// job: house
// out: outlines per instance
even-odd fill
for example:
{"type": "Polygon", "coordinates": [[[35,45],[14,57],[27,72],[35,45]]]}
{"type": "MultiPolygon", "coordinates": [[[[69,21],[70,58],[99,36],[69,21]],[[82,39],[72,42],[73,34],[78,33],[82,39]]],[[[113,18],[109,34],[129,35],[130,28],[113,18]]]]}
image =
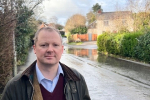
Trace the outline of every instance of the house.
{"type": "Polygon", "coordinates": [[[117,32],[122,29],[126,29],[130,31],[133,31],[133,27],[134,21],[132,17],[132,13],[128,11],[120,11],[116,12],[101,12],[97,14],[97,18],[95,19],[98,19],[89,25],[88,26],[88,33],[92,33],[101,34],[104,32],[117,32]]]}
{"type": "Polygon", "coordinates": [[[39,25],[38,29],[40,29],[47,26],[45,23],[41,23],[43,24],[39,25]]]}

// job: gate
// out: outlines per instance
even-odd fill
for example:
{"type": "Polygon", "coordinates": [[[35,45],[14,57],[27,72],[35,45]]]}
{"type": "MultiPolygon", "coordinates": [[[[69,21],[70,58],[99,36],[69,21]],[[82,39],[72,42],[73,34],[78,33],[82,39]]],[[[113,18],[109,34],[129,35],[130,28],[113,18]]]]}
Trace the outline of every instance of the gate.
{"type": "Polygon", "coordinates": [[[88,34],[88,37],[89,41],[92,41],[92,34],[88,34]]]}

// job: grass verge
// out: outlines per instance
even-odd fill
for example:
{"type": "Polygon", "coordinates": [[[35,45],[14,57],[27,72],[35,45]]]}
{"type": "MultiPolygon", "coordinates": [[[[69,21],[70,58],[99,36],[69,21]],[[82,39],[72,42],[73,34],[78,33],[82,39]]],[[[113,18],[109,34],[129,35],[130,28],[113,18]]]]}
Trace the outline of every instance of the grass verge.
{"type": "Polygon", "coordinates": [[[80,45],[84,42],[70,42],[72,43],[67,43],[70,45],[80,45]]]}

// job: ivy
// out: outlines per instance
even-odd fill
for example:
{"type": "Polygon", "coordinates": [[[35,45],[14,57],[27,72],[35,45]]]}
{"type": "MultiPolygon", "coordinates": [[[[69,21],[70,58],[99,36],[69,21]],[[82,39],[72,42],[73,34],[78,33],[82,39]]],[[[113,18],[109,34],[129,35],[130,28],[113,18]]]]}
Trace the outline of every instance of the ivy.
{"type": "Polygon", "coordinates": [[[18,11],[16,16],[17,18],[17,20],[15,32],[15,37],[16,37],[15,39],[16,43],[17,59],[18,65],[21,65],[25,63],[28,55],[28,51],[32,44],[31,43],[31,35],[33,38],[33,35],[35,32],[33,25],[31,24],[29,20],[30,20],[31,16],[34,14],[32,10],[28,9],[27,7],[23,5],[23,1],[21,5],[21,3],[17,4],[20,6],[19,9],[16,10],[18,11]]]}

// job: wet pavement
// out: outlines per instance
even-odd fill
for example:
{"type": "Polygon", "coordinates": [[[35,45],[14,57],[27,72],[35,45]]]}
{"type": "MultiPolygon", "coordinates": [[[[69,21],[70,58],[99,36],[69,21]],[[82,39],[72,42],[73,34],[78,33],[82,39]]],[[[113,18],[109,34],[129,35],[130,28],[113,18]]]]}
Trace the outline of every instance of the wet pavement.
{"type": "MultiPolygon", "coordinates": [[[[97,49],[96,51],[97,46],[94,44],[90,44],[88,45],[73,46],[67,45],[66,44],[65,49],[61,59],[61,62],[77,70],[84,76],[85,80],[86,80],[90,95],[92,100],[150,100],[150,69],[149,65],[143,65],[118,59],[97,54],[97,49]]],[[[20,66],[17,71],[21,71],[23,70],[33,62],[36,58],[34,54],[32,48],[29,53],[29,58],[25,66],[20,66]]]]}
{"type": "Polygon", "coordinates": [[[150,87],[146,85],[141,84],[131,79],[115,73],[112,71],[96,65],[95,63],[84,58],[78,57],[74,55],[70,54],[63,54],[61,61],[67,65],[72,67],[79,71],[83,76],[84,76],[88,86],[90,95],[92,100],[150,100],[150,87]]]}
{"type": "Polygon", "coordinates": [[[83,48],[73,48],[69,46],[70,47],[66,47],[66,54],[64,53],[62,58],[62,62],[66,63],[72,67],[76,69],[81,73],[82,73],[86,80],[89,88],[89,90],[92,100],[150,100],[150,66],[146,64],[140,64],[135,62],[122,60],[123,59],[117,59],[112,57],[108,57],[103,55],[99,55],[95,53],[94,48],[87,48],[89,49],[83,48]],[[80,52],[85,52],[83,53],[80,52]]]}

